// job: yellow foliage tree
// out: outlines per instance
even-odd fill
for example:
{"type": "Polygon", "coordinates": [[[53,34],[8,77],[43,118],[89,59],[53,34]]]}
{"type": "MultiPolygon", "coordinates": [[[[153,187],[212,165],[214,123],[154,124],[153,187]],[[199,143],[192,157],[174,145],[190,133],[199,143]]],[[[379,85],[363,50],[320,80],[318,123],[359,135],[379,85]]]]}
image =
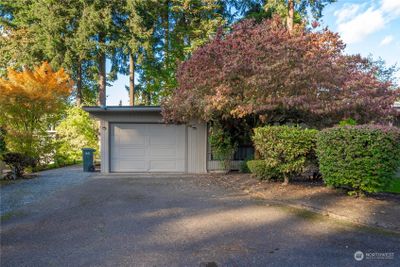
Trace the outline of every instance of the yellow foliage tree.
{"type": "Polygon", "coordinates": [[[62,69],[54,71],[48,63],[45,62],[32,70],[28,69],[18,71],[8,68],[7,78],[0,78],[0,126],[6,130],[6,142],[8,150],[21,153],[38,158],[43,158],[44,154],[50,152],[48,135],[47,131],[50,126],[56,122],[65,107],[73,85],[69,75],[62,69]]]}

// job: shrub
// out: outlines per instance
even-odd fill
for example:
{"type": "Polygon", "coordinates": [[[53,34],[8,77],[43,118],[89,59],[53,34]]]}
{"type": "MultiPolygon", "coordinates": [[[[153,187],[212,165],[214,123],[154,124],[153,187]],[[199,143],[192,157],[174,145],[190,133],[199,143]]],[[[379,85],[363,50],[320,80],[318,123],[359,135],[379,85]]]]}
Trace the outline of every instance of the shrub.
{"type": "Polygon", "coordinates": [[[282,177],[280,173],[277,168],[272,167],[266,160],[249,160],[251,161],[247,161],[247,164],[248,168],[252,174],[256,177],[261,180],[272,180],[281,179],[282,177]]]}
{"type": "Polygon", "coordinates": [[[254,133],[253,140],[255,147],[263,159],[265,159],[268,165],[268,169],[276,171],[283,178],[286,185],[292,177],[302,174],[305,169],[315,158],[316,135],[319,131],[312,129],[302,129],[298,127],[282,126],[267,126],[265,127],[255,128],[254,133]]]}
{"type": "Polygon", "coordinates": [[[1,126],[0,129],[0,155],[2,155],[6,150],[5,135],[5,131],[1,126]]]}
{"type": "Polygon", "coordinates": [[[321,173],[326,184],[335,187],[347,187],[355,191],[350,191],[351,193],[372,192],[377,192],[385,188],[390,182],[400,164],[400,129],[393,127],[388,127],[373,125],[364,125],[360,126],[354,126],[336,127],[323,130],[318,134],[317,149],[321,173]]]}
{"type": "Polygon", "coordinates": [[[239,172],[242,173],[249,173],[250,171],[250,170],[247,163],[248,163],[249,160],[244,160],[246,161],[241,162],[239,168],[239,172]]]}
{"type": "Polygon", "coordinates": [[[3,161],[10,167],[12,171],[11,175],[11,179],[17,179],[23,177],[23,175],[25,168],[30,167],[35,167],[36,165],[36,160],[32,157],[19,153],[5,153],[2,157],[3,161]]]}
{"type": "Polygon", "coordinates": [[[342,120],[341,120],[338,125],[341,126],[353,126],[357,125],[357,121],[351,118],[346,119],[342,120]]]}
{"type": "Polygon", "coordinates": [[[96,121],[90,117],[88,113],[84,111],[79,107],[72,107],[67,110],[67,115],[56,128],[59,144],[56,151],[55,161],[61,164],[82,160],[82,153],[81,149],[85,147],[90,147],[96,149],[98,152],[98,125],[96,121]]]}
{"type": "Polygon", "coordinates": [[[212,152],[213,156],[216,160],[220,160],[224,169],[224,170],[228,171],[230,167],[230,163],[234,153],[236,149],[236,145],[234,144],[232,139],[229,133],[224,131],[222,127],[217,124],[215,124],[211,127],[210,132],[209,141],[212,148],[212,152]]]}
{"type": "Polygon", "coordinates": [[[239,167],[239,172],[244,173],[249,173],[251,172],[249,168],[247,163],[249,163],[247,162],[254,159],[254,156],[249,156],[243,161],[242,161],[239,167]]]}

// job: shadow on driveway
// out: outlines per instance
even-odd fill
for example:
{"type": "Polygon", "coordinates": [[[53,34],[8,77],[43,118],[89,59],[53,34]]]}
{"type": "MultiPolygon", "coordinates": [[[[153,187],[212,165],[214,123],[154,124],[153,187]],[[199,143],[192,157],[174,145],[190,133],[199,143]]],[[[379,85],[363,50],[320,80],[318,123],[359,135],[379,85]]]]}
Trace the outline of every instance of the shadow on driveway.
{"type": "Polygon", "coordinates": [[[129,178],[117,177],[101,177],[97,176],[80,185],[57,193],[44,201],[22,209],[23,215],[2,222],[1,237],[2,252],[1,256],[2,266],[90,266],[198,266],[203,262],[215,262],[220,266],[354,266],[400,266],[399,236],[356,227],[304,211],[274,205],[214,186],[200,186],[196,180],[202,177],[154,176],[129,178]],[[363,252],[377,252],[394,253],[393,259],[379,260],[365,259],[360,262],[355,261],[354,253],[359,250],[363,252]]]}

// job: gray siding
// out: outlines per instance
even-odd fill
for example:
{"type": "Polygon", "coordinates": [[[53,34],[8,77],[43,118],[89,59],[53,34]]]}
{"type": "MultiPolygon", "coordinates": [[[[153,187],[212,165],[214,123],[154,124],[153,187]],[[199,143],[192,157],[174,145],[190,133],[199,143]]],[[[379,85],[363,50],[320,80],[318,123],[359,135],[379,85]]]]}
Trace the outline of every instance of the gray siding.
{"type": "Polygon", "coordinates": [[[101,160],[101,172],[104,173],[109,173],[109,122],[101,119],[100,124],[100,140],[101,160]]]}
{"type": "Polygon", "coordinates": [[[207,153],[207,128],[205,123],[194,123],[187,126],[187,157],[187,169],[189,173],[206,173],[207,171],[206,165],[207,153]]]}

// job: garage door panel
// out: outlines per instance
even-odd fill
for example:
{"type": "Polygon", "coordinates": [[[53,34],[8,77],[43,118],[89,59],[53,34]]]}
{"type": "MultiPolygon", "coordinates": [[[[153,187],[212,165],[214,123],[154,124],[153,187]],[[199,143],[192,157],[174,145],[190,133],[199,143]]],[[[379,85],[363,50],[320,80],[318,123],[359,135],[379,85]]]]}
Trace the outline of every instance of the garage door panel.
{"type": "Polygon", "coordinates": [[[167,136],[175,134],[177,129],[180,126],[176,125],[172,125],[158,124],[148,124],[147,127],[149,136],[157,136],[164,135],[162,136],[169,135],[167,136]]]}
{"type": "Polygon", "coordinates": [[[132,140],[132,138],[128,136],[121,136],[119,140],[119,144],[122,145],[143,145],[143,147],[146,143],[146,141],[145,137],[139,136],[132,140]]]}
{"type": "Polygon", "coordinates": [[[150,148],[150,156],[163,157],[167,158],[171,158],[175,159],[177,155],[176,155],[177,153],[176,148],[150,148]]]}
{"type": "Polygon", "coordinates": [[[122,171],[120,172],[127,171],[125,172],[134,171],[145,171],[147,170],[146,165],[146,161],[144,160],[133,160],[135,161],[129,160],[119,160],[119,162],[118,171],[122,171]]]}
{"type": "Polygon", "coordinates": [[[174,135],[156,136],[151,136],[149,137],[149,141],[150,145],[176,145],[176,136],[174,132],[174,135]]]}
{"type": "Polygon", "coordinates": [[[130,129],[129,130],[121,131],[121,133],[119,136],[119,144],[122,145],[145,145],[146,141],[146,140],[145,136],[140,133],[130,129]]]}
{"type": "Polygon", "coordinates": [[[124,157],[128,159],[129,158],[144,158],[145,156],[145,148],[143,147],[139,148],[122,148],[120,149],[118,154],[117,157],[124,157]]]}
{"type": "Polygon", "coordinates": [[[172,171],[176,170],[177,166],[176,160],[151,160],[150,163],[150,170],[155,171],[172,171]]]}

